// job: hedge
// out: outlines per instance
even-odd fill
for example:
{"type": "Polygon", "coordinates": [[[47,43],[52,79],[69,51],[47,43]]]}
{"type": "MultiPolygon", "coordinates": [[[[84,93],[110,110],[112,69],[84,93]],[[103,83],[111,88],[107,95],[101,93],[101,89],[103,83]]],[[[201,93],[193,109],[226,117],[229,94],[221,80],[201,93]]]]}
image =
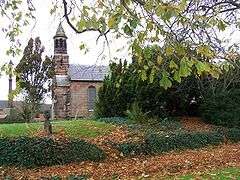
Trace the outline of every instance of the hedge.
{"type": "Polygon", "coordinates": [[[116,148],[122,153],[126,156],[130,155],[143,154],[156,154],[160,153],[167,152],[174,150],[193,149],[205,147],[211,145],[217,145],[221,144],[224,140],[224,137],[222,133],[216,132],[195,132],[193,133],[183,132],[181,133],[165,135],[151,134],[146,137],[145,138],[145,142],[143,143],[133,143],[129,142],[116,145],[116,148]]]}
{"type": "Polygon", "coordinates": [[[128,143],[124,143],[115,145],[115,148],[119,151],[125,156],[134,155],[147,154],[149,153],[145,143],[129,142],[128,143]]]}
{"type": "Polygon", "coordinates": [[[201,115],[203,119],[204,120],[208,123],[209,123],[220,126],[231,128],[240,128],[240,113],[239,115],[240,109],[240,89],[232,89],[231,91],[221,92],[223,91],[218,92],[218,91],[213,95],[211,94],[205,97],[203,102],[200,107],[201,115]]]}
{"type": "Polygon", "coordinates": [[[59,165],[66,164],[72,162],[79,162],[88,160],[93,161],[99,161],[103,160],[106,156],[104,152],[95,145],[89,143],[82,140],[73,139],[66,141],[56,141],[51,138],[38,138],[22,137],[17,139],[1,138],[0,141],[0,166],[11,166],[34,167],[44,166],[59,165]]]}
{"type": "Polygon", "coordinates": [[[228,129],[225,133],[226,138],[230,141],[234,143],[240,142],[240,129],[234,128],[230,128],[232,129],[228,129]]]}
{"type": "Polygon", "coordinates": [[[108,123],[120,125],[124,125],[129,124],[128,119],[123,117],[107,117],[103,118],[100,118],[94,119],[95,121],[108,123]]]}
{"type": "Polygon", "coordinates": [[[149,150],[153,153],[159,153],[168,152],[174,150],[195,149],[205,147],[211,145],[217,145],[221,144],[224,140],[224,136],[220,133],[216,132],[195,132],[193,133],[181,133],[163,136],[155,134],[150,135],[147,137],[145,141],[149,150]]]}

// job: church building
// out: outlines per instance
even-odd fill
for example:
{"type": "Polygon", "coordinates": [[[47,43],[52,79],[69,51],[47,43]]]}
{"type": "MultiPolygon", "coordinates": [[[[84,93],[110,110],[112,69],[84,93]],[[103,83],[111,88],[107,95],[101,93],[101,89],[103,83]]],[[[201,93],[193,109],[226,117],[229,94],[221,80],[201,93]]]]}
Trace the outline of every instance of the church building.
{"type": "Polygon", "coordinates": [[[69,56],[67,52],[67,37],[61,24],[60,23],[56,33],[54,37],[54,58],[53,56],[55,74],[53,80],[53,100],[54,118],[59,119],[63,118],[67,118],[86,117],[91,116],[94,110],[94,105],[98,90],[101,85],[108,70],[107,66],[86,65],[74,64],[69,64],[69,56]]]}

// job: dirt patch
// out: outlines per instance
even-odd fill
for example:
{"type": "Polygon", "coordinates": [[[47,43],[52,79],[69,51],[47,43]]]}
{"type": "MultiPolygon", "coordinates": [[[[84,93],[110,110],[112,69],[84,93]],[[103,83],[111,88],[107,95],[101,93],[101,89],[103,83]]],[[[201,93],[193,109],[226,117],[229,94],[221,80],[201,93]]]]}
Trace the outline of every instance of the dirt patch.
{"type": "Polygon", "coordinates": [[[205,123],[201,118],[197,117],[182,117],[181,119],[180,117],[180,121],[182,125],[184,128],[185,129],[191,131],[211,131],[214,127],[215,126],[205,123]]]}

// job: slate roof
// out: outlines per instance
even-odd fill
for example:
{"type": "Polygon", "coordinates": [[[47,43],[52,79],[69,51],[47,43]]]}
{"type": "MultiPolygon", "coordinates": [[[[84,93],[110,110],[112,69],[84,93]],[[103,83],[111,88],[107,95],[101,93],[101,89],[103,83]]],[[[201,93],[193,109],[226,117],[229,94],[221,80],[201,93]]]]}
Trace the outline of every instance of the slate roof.
{"type": "Polygon", "coordinates": [[[109,68],[108,66],[104,66],[88,65],[70,64],[69,69],[69,74],[70,80],[75,81],[103,81],[105,76],[107,75],[109,68]]]}

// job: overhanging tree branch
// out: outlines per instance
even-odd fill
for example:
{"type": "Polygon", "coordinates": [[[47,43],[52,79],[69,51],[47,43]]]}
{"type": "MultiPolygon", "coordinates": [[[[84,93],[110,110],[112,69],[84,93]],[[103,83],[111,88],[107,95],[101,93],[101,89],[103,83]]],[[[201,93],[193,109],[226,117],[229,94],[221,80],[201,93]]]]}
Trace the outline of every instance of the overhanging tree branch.
{"type": "Polygon", "coordinates": [[[98,39],[102,36],[104,36],[106,41],[107,41],[108,45],[109,44],[108,42],[107,35],[110,31],[110,29],[106,30],[108,31],[103,32],[98,28],[87,28],[83,30],[81,30],[81,31],[76,28],[72,23],[70,20],[69,16],[71,13],[71,8],[69,12],[68,13],[68,8],[67,1],[65,0],[63,0],[64,13],[64,17],[66,20],[68,24],[76,33],[80,34],[86,32],[92,31],[99,32],[100,34],[97,39],[98,42],[98,39]]]}

